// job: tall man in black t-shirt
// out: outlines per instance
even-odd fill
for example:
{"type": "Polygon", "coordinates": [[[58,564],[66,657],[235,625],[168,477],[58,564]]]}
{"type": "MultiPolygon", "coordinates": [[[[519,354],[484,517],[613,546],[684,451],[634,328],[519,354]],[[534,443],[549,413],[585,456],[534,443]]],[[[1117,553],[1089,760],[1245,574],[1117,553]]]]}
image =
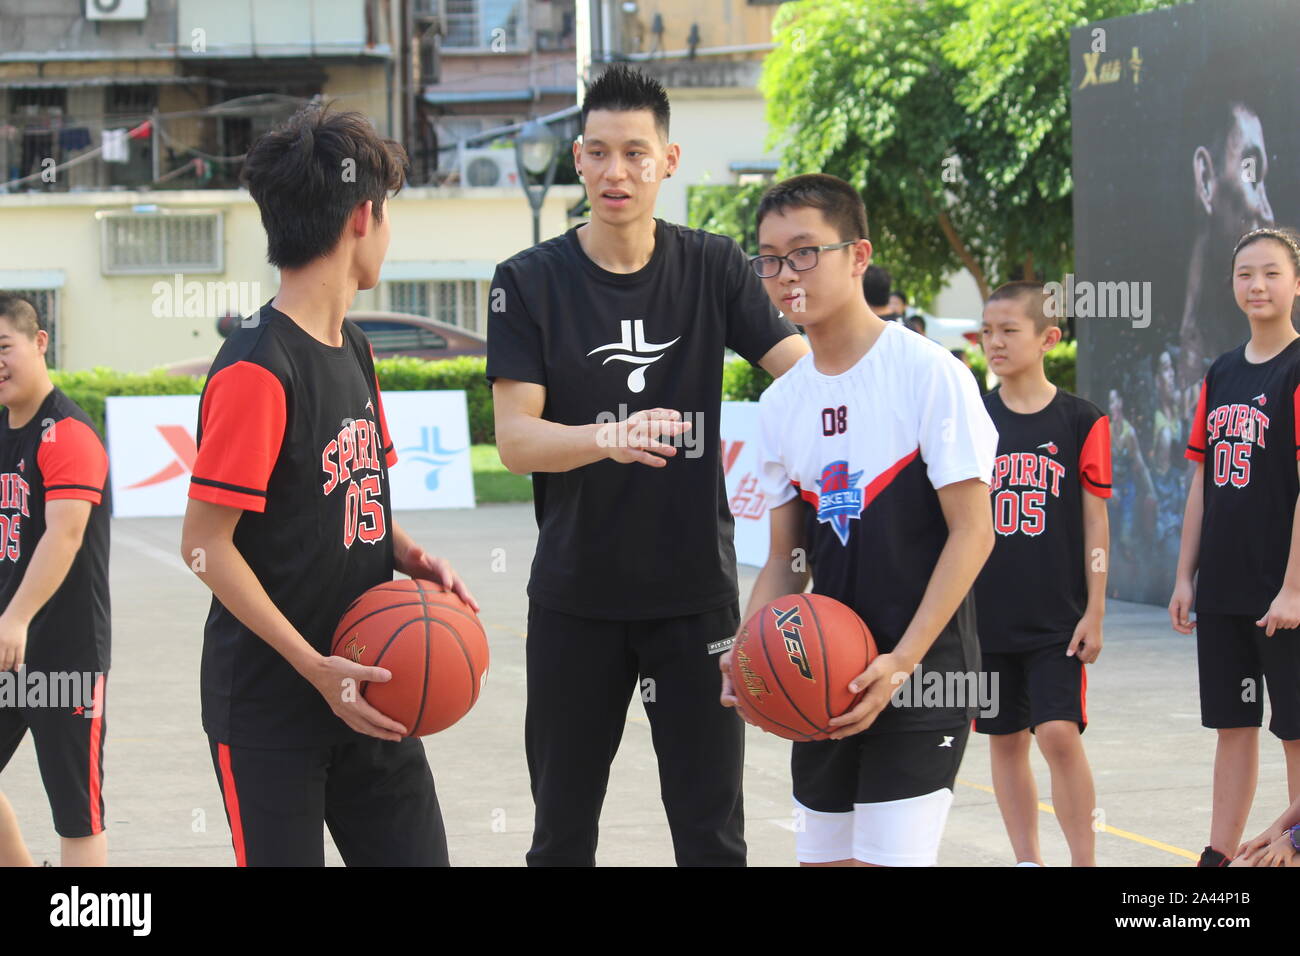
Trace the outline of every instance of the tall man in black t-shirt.
{"type": "Polygon", "coordinates": [[[717,654],[726,650],[739,622],[732,521],[721,468],[719,420],[723,355],[727,346],[778,376],[807,351],[803,339],[770,303],[735,241],[654,218],[659,183],[678,169],[680,146],[668,143],[669,103],[660,84],[622,66],[609,69],[587,91],[574,159],[592,205],[591,221],[500,263],[494,279],[488,322],[488,378],[493,381],[498,445],[504,465],[516,473],[533,473],[539,538],[529,584],[526,745],[536,813],[530,865],[593,865],[600,808],[634,688],[643,696],[660,765],[661,790],[679,865],[740,865],[745,861],[742,800],[743,724],[717,702],[717,654]]]}
{"type": "Polygon", "coordinates": [[[422,742],[355,692],[362,682],[389,680],[390,672],[330,655],[330,639],[345,608],[362,592],[401,573],[442,583],[478,608],[447,562],[428,555],[393,521],[387,469],[397,462],[365,334],[344,317],[357,291],[375,286],[389,239],[388,193],[402,187],[405,155],[397,143],[381,139],[362,115],[309,108],[258,140],[245,159],[244,176],[268,234],[268,260],[282,271],[277,296],[235,331],[218,352],[201,399],[198,444],[183,532],[182,556],[214,593],[204,633],[201,679],[202,714],[239,865],[324,865],[322,826],[327,825],[347,865],[445,865],[448,861],[444,828],[422,742]]]}

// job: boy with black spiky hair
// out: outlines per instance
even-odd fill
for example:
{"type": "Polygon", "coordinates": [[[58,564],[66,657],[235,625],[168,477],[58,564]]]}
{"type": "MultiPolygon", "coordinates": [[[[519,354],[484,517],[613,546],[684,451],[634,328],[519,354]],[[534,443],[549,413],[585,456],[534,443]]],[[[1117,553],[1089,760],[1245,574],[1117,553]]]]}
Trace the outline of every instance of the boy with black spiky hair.
{"type": "Polygon", "coordinates": [[[398,143],[381,138],[363,115],[310,106],[259,139],[246,156],[243,175],[268,235],[268,260],[282,271],[276,297],[232,332],[213,362],[200,402],[198,446],[183,529],[182,557],[214,593],[204,633],[201,681],[203,722],[227,812],[237,865],[323,866],[322,826],[327,825],[347,865],[447,865],[446,839],[431,772],[420,740],[364,700],[362,682],[390,680],[390,671],[331,655],[330,641],[344,609],[361,593],[400,572],[451,588],[477,610],[473,598],[445,560],[430,557],[393,521],[388,470],[396,460],[368,341],[345,316],[357,291],[375,287],[390,238],[389,195],[402,186],[405,155],[398,143]]]}

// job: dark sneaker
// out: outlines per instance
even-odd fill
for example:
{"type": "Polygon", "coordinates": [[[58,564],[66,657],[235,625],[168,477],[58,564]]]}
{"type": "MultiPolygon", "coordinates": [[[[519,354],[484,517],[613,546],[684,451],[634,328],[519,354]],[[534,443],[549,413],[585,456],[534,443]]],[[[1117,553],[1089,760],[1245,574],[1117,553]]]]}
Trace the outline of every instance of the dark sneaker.
{"type": "Polygon", "coordinates": [[[1231,861],[1221,853],[1210,846],[1206,846],[1197,864],[1197,867],[1209,867],[1211,868],[1227,866],[1231,861]]]}

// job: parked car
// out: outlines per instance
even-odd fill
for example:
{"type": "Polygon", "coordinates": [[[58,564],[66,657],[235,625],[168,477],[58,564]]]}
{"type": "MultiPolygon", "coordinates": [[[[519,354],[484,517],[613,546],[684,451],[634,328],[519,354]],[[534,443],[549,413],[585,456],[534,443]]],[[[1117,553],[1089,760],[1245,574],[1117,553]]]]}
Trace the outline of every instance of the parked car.
{"type": "MultiPolygon", "coordinates": [[[[469,356],[486,356],[487,342],[485,337],[474,332],[422,316],[395,312],[355,311],[346,316],[360,327],[371,343],[376,359],[406,356],[429,360],[469,356]]],[[[211,365],[213,358],[200,358],[181,361],[162,367],[168,374],[180,376],[205,376],[211,365]]]]}

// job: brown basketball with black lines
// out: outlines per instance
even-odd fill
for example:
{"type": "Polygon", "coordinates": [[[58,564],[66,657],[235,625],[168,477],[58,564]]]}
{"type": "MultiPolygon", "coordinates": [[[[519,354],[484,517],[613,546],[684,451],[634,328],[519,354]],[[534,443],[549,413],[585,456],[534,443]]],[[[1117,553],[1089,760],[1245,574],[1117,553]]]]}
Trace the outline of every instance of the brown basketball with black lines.
{"type": "Polygon", "coordinates": [[[876,645],[867,626],[847,605],[818,594],[792,594],[768,603],[746,622],[732,648],[731,673],[734,695],[746,716],[765,731],[790,740],[808,741],[828,738],[833,729],[827,722],[856,706],[862,695],[849,692],[848,683],[862,672],[877,655],[876,645]]]}
{"type": "Polygon", "coordinates": [[[400,579],[374,586],[358,597],[345,611],[332,641],[332,653],[365,665],[385,667],[393,676],[387,683],[365,682],[360,689],[366,702],[407,728],[409,736],[423,736],[444,730],[463,718],[477,701],[487,675],[490,654],[485,630],[473,610],[454,593],[429,580],[400,579]]]}

